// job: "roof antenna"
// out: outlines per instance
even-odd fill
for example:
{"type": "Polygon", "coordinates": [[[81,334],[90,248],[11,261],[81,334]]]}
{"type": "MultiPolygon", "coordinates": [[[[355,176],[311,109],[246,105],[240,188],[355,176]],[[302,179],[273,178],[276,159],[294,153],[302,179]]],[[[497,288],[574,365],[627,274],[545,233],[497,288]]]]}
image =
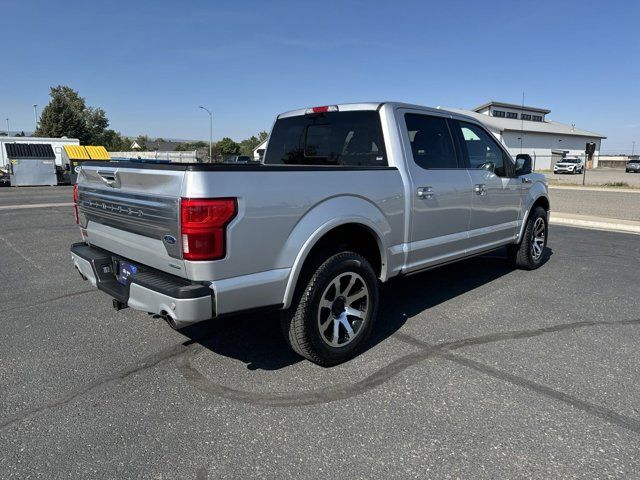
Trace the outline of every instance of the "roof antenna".
{"type": "Polygon", "coordinates": [[[521,126],[520,147],[520,153],[522,153],[523,146],[524,126],[524,118],[523,118],[525,97],[525,93],[523,90],[522,95],[522,108],[520,116],[521,116],[521,126]]]}

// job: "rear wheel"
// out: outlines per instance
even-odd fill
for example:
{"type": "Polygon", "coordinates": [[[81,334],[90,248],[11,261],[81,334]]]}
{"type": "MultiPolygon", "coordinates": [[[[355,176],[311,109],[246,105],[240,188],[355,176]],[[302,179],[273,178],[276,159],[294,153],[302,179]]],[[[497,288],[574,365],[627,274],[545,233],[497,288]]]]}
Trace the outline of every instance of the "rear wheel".
{"type": "Polygon", "coordinates": [[[538,206],[530,214],[520,243],[516,245],[511,245],[507,248],[510,260],[517,268],[532,270],[537,268],[542,264],[548,236],[547,211],[543,208],[538,206]]]}
{"type": "Polygon", "coordinates": [[[322,366],[332,366],[346,361],[358,353],[372,330],[378,307],[378,280],[372,266],[364,257],[352,252],[342,252],[328,257],[313,273],[308,272],[291,308],[283,313],[282,324],[285,337],[292,349],[302,356],[322,366]]]}

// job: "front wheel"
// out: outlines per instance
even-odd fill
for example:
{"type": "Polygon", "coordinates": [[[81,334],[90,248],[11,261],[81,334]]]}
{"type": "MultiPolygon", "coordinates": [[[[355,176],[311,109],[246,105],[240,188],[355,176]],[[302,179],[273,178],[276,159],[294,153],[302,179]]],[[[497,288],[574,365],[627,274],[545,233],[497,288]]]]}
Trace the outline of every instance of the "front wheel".
{"type": "Polygon", "coordinates": [[[509,257],[512,263],[518,268],[529,270],[536,269],[542,264],[548,237],[548,220],[547,211],[541,207],[536,207],[530,214],[520,243],[516,245],[510,245],[508,248],[509,257]]]}
{"type": "Polygon", "coordinates": [[[377,277],[370,263],[363,257],[353,252],[341,252],[329,257],[309,276],[309,272],[300,278],[306,278],[300,288],[290,309],[283,312],[282,325],[286,340],[294,351],[313,362],[323,366],[332,366],[343,362],[353,357],[359,352],[371,331],[377,314],[379,290],[377,277]]]}

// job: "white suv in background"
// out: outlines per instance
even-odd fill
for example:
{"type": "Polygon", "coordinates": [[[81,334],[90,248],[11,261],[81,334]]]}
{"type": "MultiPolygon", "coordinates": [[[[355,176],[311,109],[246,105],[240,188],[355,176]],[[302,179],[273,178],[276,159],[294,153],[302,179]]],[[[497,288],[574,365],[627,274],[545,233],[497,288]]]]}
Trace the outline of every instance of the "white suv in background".
{"type": "Polygon", "coordinates": [[[571,173],[569,174],[583,173],[584,169],[584,165],[580,158],[566,158],[559,162],[554,165],[553,172],[554,174],[563,173],[571,173]]]}

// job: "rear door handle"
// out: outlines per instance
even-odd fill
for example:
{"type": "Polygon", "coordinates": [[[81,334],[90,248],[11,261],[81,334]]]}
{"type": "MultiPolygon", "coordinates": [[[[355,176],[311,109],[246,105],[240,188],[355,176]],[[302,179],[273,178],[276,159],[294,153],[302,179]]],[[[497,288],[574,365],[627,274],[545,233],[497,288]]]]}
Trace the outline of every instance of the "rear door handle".
{"type": "Polygon", "coordinates": [[[425,186],[427,187],[419,187],[417,190],[417,194],[418,198],[425,199],[430,199],[434,198],[435,194],[433,191],[433,187],[429,186],[425,186]]]}
{"type": "Polygon", "coordinates": [[[486,187],[486,185],[484,184],[475,184],[474,187],[474,192],[478,195],[479,195],[483,196],[487,194],[486,187]]]}

